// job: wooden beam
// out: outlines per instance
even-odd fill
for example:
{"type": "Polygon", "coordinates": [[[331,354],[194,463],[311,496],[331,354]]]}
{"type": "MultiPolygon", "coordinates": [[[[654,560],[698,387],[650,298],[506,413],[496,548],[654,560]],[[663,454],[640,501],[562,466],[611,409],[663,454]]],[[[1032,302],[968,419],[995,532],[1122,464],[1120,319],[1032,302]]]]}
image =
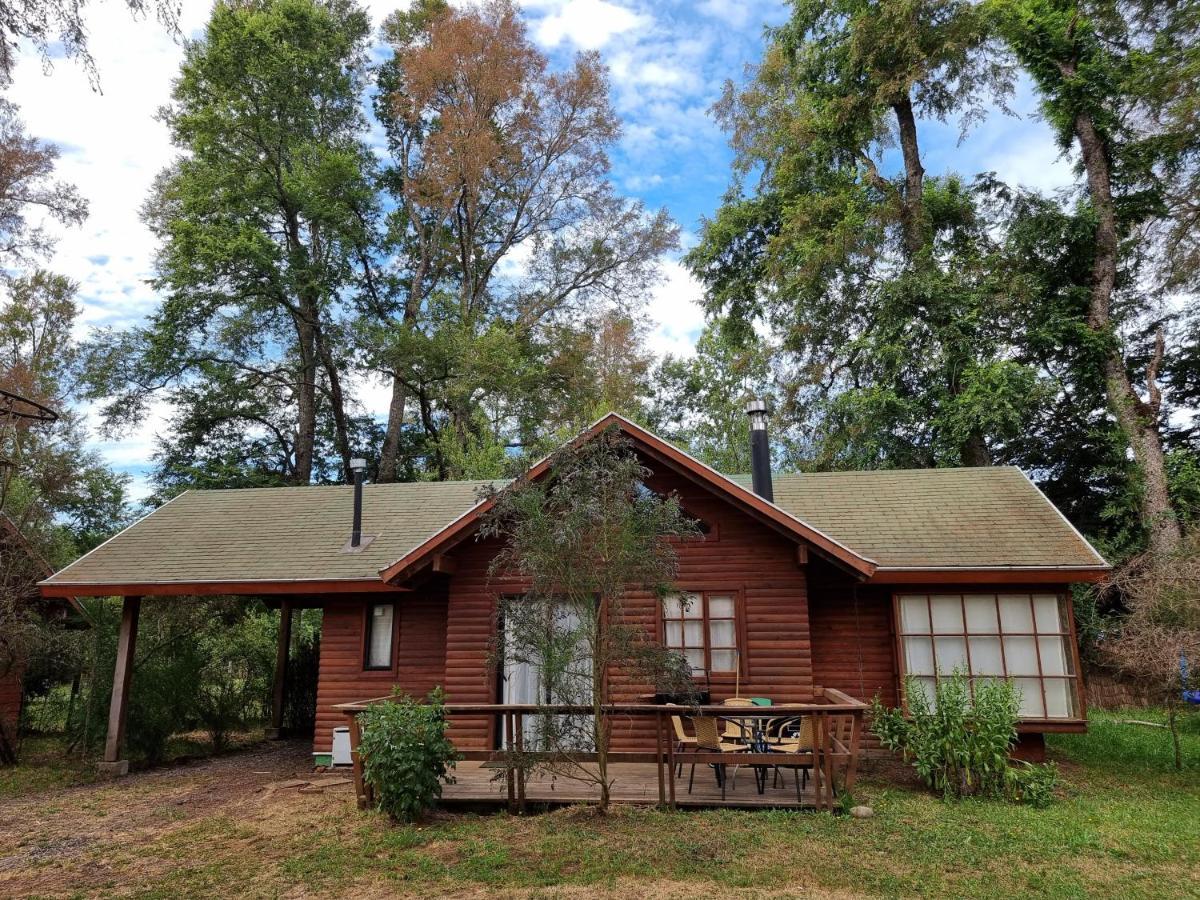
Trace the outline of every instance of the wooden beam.
{"type": "Polygon", "coordinates": [[[431,567],[433,573],[450,575],[454,574],[457,569],[457,562],[455,558],[449,555],[440,553],[433,556],[431,567]]]}
{"type": "Polygon", "coordinates": [[[804,566],[809,563],[808,545],[804,543],[799,543],[796,547],[796,560],[798,566],[804,566]]]}
{"type": "Polygon", "coordinates": [[[128,773],[128,760],[122,758],[128,707],[128,698],[133,667],[141,600],[140,596],[126,596],[123,601],[122,616],[118,642],[108,723],[108,730],[103,759],[99,766],[100,773],[111,775],[123,775],[128,773]]]}
{"type": "Polygon", "coordinates": [[[280,605],[280,616],[277,643],[277,652],[274,676],[272,714],[271,724],[266,733],[266,737],[271,740],[276,740],[282,737],[288,663],[292,626],[292,600],[284,599],[280,605]]]}
{"type": "Polygon", "coordinates": [[[374,579],[349,579],[341,580],[243,581],[180,582],[166,583],[68,583],[43,582],[38,586],[42,597],[125,596],[184,596],[189,595],[202,596],[223,595],[256,597],[267,595],[315,595],[361,593],[379,593],[388,594],[407,593],[409,589],[374,579]]]}

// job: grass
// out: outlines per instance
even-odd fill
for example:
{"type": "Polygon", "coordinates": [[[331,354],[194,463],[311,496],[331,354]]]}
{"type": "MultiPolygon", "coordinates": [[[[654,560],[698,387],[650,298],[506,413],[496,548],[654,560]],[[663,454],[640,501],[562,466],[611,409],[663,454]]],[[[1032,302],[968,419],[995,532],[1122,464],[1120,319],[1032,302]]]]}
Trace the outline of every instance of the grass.
{"type": "MultiPolygon", "coordinates": [[[[524,895],[605,894],[628,896],[760,895],[986,897],[1200,897],[1200,715],[1185,725],[1184,748],[1191,767],[1175,773],[1166,729],[1122,724],[1122,720],[1162,718],[1140,710],[1093,714],[1090,734],[1052,737],[1051,752],[1062,768],[1064,787],[1058,802],[1044,811],[992,801],[943,802],[918,787],[893,763],[872,762],[854,797],[875,807],[876,817],[863,820],[805,812],[719,810],[673,813],[625,807],[604,818],[582,808],[521,817],[438,813],[423,825],[397,826],[375,813],[357,813],[347,793],[303,796],[286,790],[258,799],[244,789],[231,791],[230,800],[179,821],[165,816],[136,841],[128,836],[93,843],[79,862],[56,861],[63,877],[83,878],[90,867],[105,867],[88,892],[154,897],[322,895],[524,895]]],[[[122,796],[98,785],[86,791],[105,792],[99,801],[112,819],[122,796]]],[[[37,890],[10,891],[0,867],[0,893],[55,893],[30,875],[37,890]]],[[[63,821],[59,834],[78,836],[79,824],[63,821]]]]}

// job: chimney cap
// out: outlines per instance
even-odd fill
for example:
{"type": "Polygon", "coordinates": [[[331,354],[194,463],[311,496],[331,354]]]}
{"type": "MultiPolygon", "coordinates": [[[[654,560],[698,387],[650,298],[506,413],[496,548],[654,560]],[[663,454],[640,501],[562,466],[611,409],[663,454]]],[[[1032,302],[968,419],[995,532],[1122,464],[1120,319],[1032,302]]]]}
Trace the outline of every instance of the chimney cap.
{"type": "Polygon", "coordinates": [[[748,416],[764,415],[768,415],[768,408],[766,402],[761,399],[752,399],[745,404],[744,411],[748,416]]]}
{"type": "Polygon", "coordinates": [[[365,471],[367,467],[367,461],[362,458],[354,458],[350,460],[349,465],[350,469],[356,472],[365,471]]]}

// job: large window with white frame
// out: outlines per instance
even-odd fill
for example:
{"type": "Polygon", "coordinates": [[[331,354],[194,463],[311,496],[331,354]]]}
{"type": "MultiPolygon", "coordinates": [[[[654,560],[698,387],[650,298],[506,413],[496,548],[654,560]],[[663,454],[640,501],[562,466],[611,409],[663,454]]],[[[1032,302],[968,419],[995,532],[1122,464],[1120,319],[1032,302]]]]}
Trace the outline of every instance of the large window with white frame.
{"type": "Polygon", "coordinates": [[[1008,593],[905,593],[896,596],[896,611],[904,674],[914,678],[916,687],[931,697],[937,680],[957,670],[967,674],[971,680],[1002,677],[1011,679],[1021,693],[1021,717],[1028,719],[1072,719],[1080,717],[1078,678],[1067,597],[1056,593],[1016,592],[1008,593]]]}
{"type": "Polygon", "coordinates": [[[393,668],[393,656],[395,628],[395,603],[372,603],[367,605],[364,663],[364,668],[368,670],[388,670],[393,668]]]}

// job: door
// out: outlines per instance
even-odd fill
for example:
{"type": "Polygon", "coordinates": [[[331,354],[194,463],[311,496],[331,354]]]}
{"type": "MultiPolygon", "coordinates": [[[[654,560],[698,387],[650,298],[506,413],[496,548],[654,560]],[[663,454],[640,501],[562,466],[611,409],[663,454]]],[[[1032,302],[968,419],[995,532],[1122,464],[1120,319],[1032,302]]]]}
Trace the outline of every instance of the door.
{"type": "MultiPolygon", "coordinates": [[[[554,606],[544,626],[551,631],[555,649],[560,653],[563,671],[556,685],[548,684],[538,664],[531,659],[511,659],[510,649],[517,644],[508,621],[504,623],[506,656],[503,668],[502,702],[506,704],[567,704],[584,705],[592,702],[591,677],[592,658],[586,641],[581,638],[579,616],[569,605],[562,603],[554,606]]],[[[590,751],[594,746],[591,715],[547,716],[527,715],[523,719],[524,743],[525,749],[545,749],[548,743],[557,743],[559,749],[590,751]]],[[[506,736],[501,732],[501,747],[505,746],[506,736]]]]}

